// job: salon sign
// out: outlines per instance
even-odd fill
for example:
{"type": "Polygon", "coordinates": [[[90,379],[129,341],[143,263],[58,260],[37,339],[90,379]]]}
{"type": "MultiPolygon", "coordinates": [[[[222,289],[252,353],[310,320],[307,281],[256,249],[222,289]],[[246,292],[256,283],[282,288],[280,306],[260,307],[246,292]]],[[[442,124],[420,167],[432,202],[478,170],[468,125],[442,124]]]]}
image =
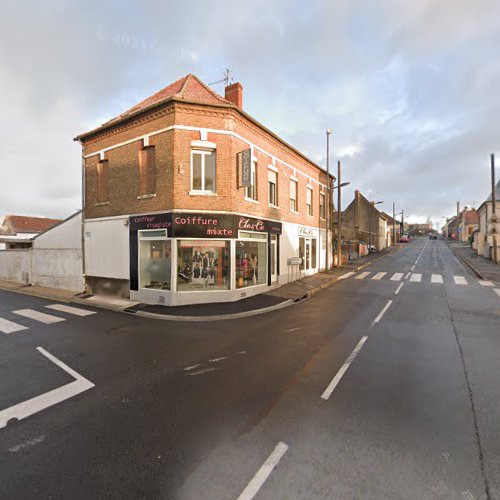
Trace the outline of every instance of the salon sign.
{"type": "Polygon", "coordinates": [[[316,229],[303,227],[299,227],[298,230],[299,237],[317,237],[318,235],[318,233],[316,229]]]}

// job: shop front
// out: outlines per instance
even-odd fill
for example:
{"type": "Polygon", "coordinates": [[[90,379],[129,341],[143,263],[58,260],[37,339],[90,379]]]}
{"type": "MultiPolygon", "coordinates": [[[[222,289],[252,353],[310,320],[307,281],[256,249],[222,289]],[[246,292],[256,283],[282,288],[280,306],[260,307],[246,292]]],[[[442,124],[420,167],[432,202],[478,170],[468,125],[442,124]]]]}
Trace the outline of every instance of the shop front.
{"type": "Polygon", "coordinates": [[[312,274],[317,272],[319,259],[318,254],[319,244],[318,246],[319,230],[305,227],[298,227],[299,239],[299,255],[302,259],[302,263],[300,265],[300,270],[306,274],[312,274]]]}
{"type": "Polygon", "coordinates": [[[231,214],[195,213],[164,213],[129,217],[130,245],[130,298],[149,303],[171,305],[232,301],[260,293],[268,289],[279,274],[279,240],[283,226],[278,222],[231,214]]]}

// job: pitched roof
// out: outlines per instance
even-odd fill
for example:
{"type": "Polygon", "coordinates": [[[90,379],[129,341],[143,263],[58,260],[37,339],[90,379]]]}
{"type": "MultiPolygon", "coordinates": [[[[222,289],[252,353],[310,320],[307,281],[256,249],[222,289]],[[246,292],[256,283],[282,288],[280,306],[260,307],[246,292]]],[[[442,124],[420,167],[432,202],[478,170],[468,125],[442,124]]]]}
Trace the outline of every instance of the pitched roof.
{"type": "Polygon", "coordinates": [[[92,131],[81,134],[77,138],[83,137],[102,128],[111,126],[139,113],[153,107],[166,102],[172,98],[205,104],[222,104],[234,106],[234,104],[222,97],[204,83],[194,75],[190,73],[140,102],[118,116],[111,119],[101,125],[92,131]]]}
{"type": "Polygon", "coordinates": [[[12,215],[6,215],[2,226],[10,233],[40,233],[61,222],[61,220],[57,219],[12,215]]]}
{"type": "MultiPolygon", "coordinates": [[[[500,180],[499,180],[496,185],[496,201],[500,201],[500,180]]],[[[492,201],[492,194],[491,191],[486,201],[492,201]]]]}

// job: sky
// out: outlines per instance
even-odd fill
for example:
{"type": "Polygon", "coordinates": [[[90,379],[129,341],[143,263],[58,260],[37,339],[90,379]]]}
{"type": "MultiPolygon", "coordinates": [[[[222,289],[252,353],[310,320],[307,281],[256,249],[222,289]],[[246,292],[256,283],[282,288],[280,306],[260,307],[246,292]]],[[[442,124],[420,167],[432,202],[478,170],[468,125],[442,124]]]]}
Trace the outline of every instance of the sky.
{"type": "MultiPolygon", "coordinates": [[[[455,212],[457,200],[464,206],[478,206],[490,192],[489,153],[500,153],[500,2],[496,0],[325,0],[293,1],[281,0],[172,2],[168,0],[114,1],[4,1],[0,9],[0,217],[9,213],[65,218],[81,206],[81,150],[73,137],[98,125],[188,73],[194,73],[207,84],[221,79],[227,67],[244,88],[243,107],[247,112],[319,164],[326,165],[326,129],[331,127],[331,166],[342,160],[343,181],[351,183],[342,194],[347,206],[356,188],[375,201],[384,201],[378,208],[391,212],[393,203],[415,222],[432,218],[436,223],[455,212]]],[[[223,95],[223,83],[212,87],[223,95]]]]}

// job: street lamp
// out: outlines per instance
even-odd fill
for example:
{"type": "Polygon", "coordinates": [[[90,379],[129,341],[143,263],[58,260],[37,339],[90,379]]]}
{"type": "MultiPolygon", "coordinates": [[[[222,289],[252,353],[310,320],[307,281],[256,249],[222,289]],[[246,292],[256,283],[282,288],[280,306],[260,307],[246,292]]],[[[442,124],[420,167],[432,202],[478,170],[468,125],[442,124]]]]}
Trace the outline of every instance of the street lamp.
{"type": "Polygon", "coordinates": [[[330,181],[329,158],[329,138],[332,133],[332,129],[326,129],[327,149],[326,163],[327,167],[327,187],[326,220],[326,252],[325,270],[330,270],[329,261],[329,229],[330,225],[329,221],[330,217],[330,199],[331,195],[330,186],[330,181]]]}
{"type": "MultiPolygon", "coordinates": [[[[370,238],[369,245],[369,253],[373,252],[372,251],[372,211],[370,211],[369,222],[369,240],[370,238]]],[[[384,202],[382,201],[376,201],[378,202],[373,201],[371,202],[370,202],[373,207],[375,207],[375,205],[381,204],[384,202]]]]}
{"type": "Polygon", "coordinates": [[[338,167],[337,184],[333,189],[338,189],[337,196],[338,194],[337,221],[337,267],[341,267],[342,263],[342,231],[341,198],[341,188],[346,186],[350,184],[350,182],[341,183],[341,163],[339,159],[338,163],[338,167]]]}

